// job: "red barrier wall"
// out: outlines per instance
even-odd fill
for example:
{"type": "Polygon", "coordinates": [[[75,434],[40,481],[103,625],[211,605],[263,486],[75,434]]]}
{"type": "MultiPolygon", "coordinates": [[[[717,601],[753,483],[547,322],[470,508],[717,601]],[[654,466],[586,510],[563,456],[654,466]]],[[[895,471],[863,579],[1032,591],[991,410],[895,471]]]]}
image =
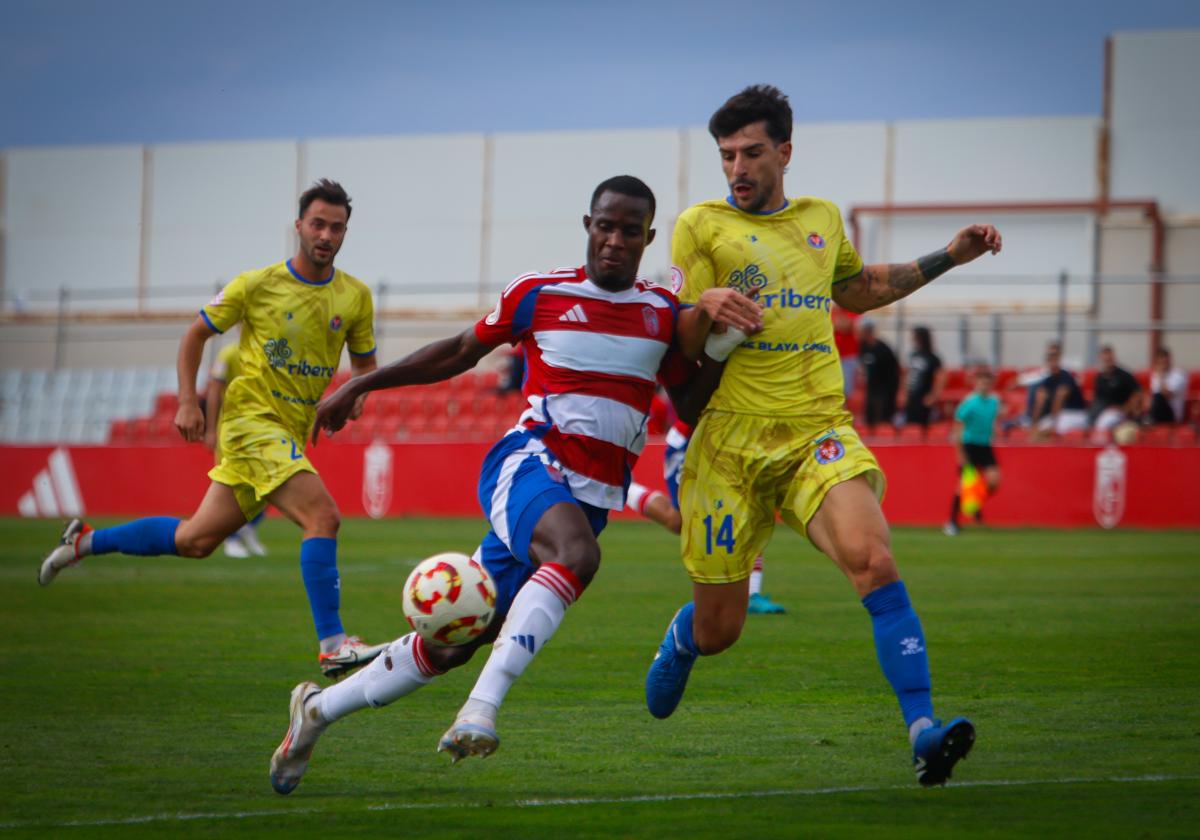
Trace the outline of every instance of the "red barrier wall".
{"type": "MultiPolygon", "coordinates": [[[[996,448],[1004,479],[999,493],[987,504],[986,513],[989,524],[1094,527],[1099,520],[1124,526],[1200,528],[1200,492],[1195,483],[1200,471],[1200,448],[1130,447],[1120,451],[1125,463],[1114,465],[1111,475],[1098,481],[1098,460],[1104,450],[1096,447],[1013,446],[996,448]]],[[[197,444],[156,447],[92,446],[46,447],[0,447],[0,514],[59,516],[78,508],[92,515],[135,516],[163,514],[186,515],[197,505],[209,483],[205,474],[212,463],[211,454],[197,444]]],[[[475,480],[489,443],[404,443],[374,449],[375,457],[392,462],[366,469],[367,445],[325,442],[309,453],[345,515],[478,515],[475,480]]],[[[883,509],[893,524],[935,525],[945,521],[956,482],[953,449],[944,445],[880,445],[873,448],[890,482],[883,509]]],[[[648,485],[661,488],[662,445],[650,444],[637,468],[636,479],[648,485]]]]}

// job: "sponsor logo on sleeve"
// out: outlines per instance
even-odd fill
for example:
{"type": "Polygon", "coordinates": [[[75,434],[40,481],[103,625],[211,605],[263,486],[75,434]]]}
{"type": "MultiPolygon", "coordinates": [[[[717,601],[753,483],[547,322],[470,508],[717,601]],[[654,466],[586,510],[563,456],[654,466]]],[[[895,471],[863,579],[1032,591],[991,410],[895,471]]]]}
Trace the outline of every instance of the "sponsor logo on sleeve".
{"type": "Polygon", "coordinates": [[[820,250],[825,248],[826,243],[823,237],[818,232],[810,232],[806,239],[807,244],[814,249],[820,250]]]}
{"type": "Polygon", "coordinates": [[[845,454],[845,447],[838,438],[836,431],[831,431],[817,440],[815,447],[815,457],[819,464],[830,464],[843,458],[845,454]]]}
{"type": "Polygon", "coordinates": [[[673,292],[677,294],[682,290],[685,282],[685,275],[680,267],[672,265],[670,275],[670,287],[673,292]]]}

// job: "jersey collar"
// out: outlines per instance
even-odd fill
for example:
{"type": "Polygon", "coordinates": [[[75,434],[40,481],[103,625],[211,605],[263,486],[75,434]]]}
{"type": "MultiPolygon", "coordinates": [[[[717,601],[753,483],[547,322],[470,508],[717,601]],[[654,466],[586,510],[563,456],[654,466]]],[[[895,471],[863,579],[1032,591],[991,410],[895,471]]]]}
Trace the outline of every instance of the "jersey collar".
{"type": "Polygon", "coordinates": [[[773,210],[765,211],[746,211],[741,209],[737,204],[733,196],[729,195],[725,200],[732,207],[740,212],[750,215],[763,216],[770,216],[781,212],[785,210],[789,207],[790,203],[786,197],[782,206],[773,210]]]}
{"type": "Polygon", "coordinates": [[[323,280],[317,281],[309,280],[300,275],[293,267],[290,257],[286,262],[287,269],[295,279],[308,285],[315,285],[319,286],[328,284],[334,277],[336,272],[336,268],[331,268],[330,275],[323,280]]]}

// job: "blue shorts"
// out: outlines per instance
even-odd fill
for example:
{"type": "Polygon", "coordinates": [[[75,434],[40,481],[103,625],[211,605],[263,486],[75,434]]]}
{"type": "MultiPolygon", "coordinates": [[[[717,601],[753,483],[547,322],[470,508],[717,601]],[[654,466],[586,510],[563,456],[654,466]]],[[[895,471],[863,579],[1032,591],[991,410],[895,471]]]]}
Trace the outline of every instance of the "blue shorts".
{"type": "Polygon", "coordinates": [[[664,478],[674,507],[678,510],[680,506],[679,501],[679,485],[689,440],[673,429],[666,436],[666,447],[664,457],[664,478]]]}
{"type": "Polygon", "coordinates": [[[607,523],[608,511],[576,500],[558,469],[557,462],[539,439],[529,432],[509,432],[490,451],[483,462],[478,489],[479,501],[491,528],[475,553],[492,576],[497,588],[497,616],[502,617],[506,615],[517,592],[537,568],[529,553],[533,530],[545,511],[555,504],[566,502],[579,506],[587,517],[594,535],[598,536],[607,523]]]}

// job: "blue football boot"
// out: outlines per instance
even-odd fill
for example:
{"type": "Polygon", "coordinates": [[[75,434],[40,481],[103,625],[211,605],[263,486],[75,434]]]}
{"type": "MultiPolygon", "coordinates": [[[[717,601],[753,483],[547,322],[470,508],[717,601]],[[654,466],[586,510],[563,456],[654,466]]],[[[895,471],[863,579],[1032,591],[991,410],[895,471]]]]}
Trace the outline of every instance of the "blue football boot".
{"type": "MultiPolygon", "coordinates": [[[[652,715],[660,719],[668,718],[675,710],[683,695],[691,669],[696,659],[696,655],[687,650],[677,639],[677,624],[684,609],[680,609],[672,620],[647,674],[645,687],[647,706],[652,715]]],[[[691,618],[692,611],[687,609],[687,619],[691,618]]]]}
{"type": "Polygon", "coordinates": [[[755,593],[750,595],[747,610],[747,614],[786,614],[785,607],[774,602],[767,596],[761,593],[755,593]]]}
{"type": "Polygon", "coordinates": [[[944,785],[951,776],[952,769],[959,760],[965,758],[972,748],[975,738],[975,728],[967,718],[959,717],[942,726],[940,721],[936,721],[934,726],[926,729],[919,734],[913,747],[914,767],[919,783],[925,787],[944,785]]]}

